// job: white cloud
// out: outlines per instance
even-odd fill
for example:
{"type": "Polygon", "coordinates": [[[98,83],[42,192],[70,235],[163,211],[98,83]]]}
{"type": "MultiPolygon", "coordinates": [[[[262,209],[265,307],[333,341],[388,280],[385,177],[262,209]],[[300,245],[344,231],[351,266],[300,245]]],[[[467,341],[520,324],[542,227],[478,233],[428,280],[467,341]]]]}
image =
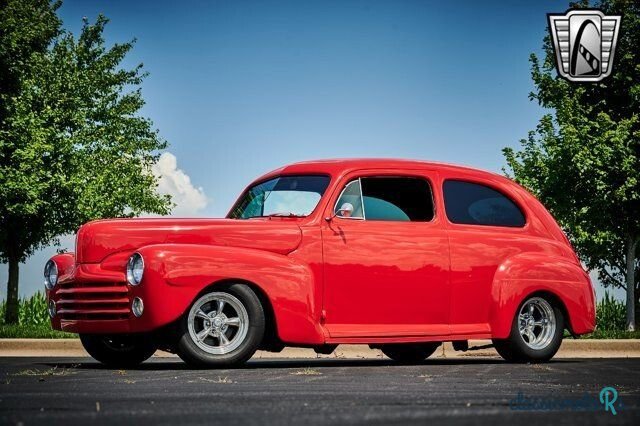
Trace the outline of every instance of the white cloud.
{"type": "Polygon", "coordinates": [[[157,163],[153,166],[152,170],[159,180],[158,192],[162,194],[169,194],[176,205],[172,211],[172,215],[179,216],[192,216],[196,215],[207,206],[208,200],[202,187],[194,187],[189,176],[182,170],[177,167],[177,160],[176,156],[169,152],[163,152],[157,163]]]}

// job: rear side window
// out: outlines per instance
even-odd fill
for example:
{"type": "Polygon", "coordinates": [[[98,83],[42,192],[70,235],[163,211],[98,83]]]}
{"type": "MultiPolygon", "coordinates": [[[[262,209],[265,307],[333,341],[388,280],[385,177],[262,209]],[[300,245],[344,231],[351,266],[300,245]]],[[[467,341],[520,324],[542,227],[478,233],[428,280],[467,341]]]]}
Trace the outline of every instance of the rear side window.
{"type": "Polygon", "coordinates": [[[431,221],[434,216],[434,210],[432,192],[429,184],[425,179],[409,177],[364,177],[350,182],[345,188],[336,205],[336,215],[345,217],[341,210],[347,203],[352,212],[346,215],[351,218],[356,219],[387,221],[431,221]]]}
{"type": "Polygon", "coordinates": [[[503,194],[487,186],[475,183],[455,180],[446,180],[443,187],[445,207],[447,216],[451,222],[461,224],[482,225],[512,227],[523,227],[526,223],[524,215],[517,205],[503,194]]]}

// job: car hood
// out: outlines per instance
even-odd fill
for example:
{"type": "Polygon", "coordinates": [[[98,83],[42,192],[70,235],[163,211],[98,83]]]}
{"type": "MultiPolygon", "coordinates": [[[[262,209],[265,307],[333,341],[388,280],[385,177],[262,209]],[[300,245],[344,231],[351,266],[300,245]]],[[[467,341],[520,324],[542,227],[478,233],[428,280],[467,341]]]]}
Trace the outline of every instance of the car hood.
{"type": "Polygon", "coordinates": [[[111,254],[126,251],[133,251],[146,245],[175,243],[180,244],[220,245],[236,247],[258,249],[283,254],[289,253],[297,248],[301,240],[301,230],[295,221],[260,219],[251,220],[209,219],[147,218],[143,219],[123,219],[101,220],[87,223],[79,229],[76,242],[76,263],[98,263],[111,254]]]}

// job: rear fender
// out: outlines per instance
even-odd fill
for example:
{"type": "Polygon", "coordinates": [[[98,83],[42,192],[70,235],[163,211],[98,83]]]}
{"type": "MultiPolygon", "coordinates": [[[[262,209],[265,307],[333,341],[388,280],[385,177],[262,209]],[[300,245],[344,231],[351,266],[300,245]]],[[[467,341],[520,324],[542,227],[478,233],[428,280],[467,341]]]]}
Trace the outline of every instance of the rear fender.
{"type": "Polygon", "coordinates": [[[499,266],[495,275],[492,290],[492,298],[493,302],[490,314],[490,322],[493,338],[505,338],[509,336],[513,319],[520,304],[530,295],[537,293],[549,293],[559,300],[568,318],[565,318],[567,328],[575,334],[587,334],[595,329],[595,293],[588,274],[577,264],[563,258],[535,253],[528,253],[514,256],[499,266]]]}

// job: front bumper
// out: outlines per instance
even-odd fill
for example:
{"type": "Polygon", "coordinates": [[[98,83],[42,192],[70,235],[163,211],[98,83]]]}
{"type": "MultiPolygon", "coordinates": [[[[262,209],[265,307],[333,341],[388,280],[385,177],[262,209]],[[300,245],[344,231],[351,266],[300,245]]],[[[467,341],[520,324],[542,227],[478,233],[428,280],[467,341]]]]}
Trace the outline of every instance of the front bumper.
{"type": "Polygon", "coordinates": [[[167,316],[168,310],[163,308],[161,299],[157,298],[158,291],[150,291],[159,284],[131,286],[127,283],[124,267],[119,271],[104,267],[100,264],[76,264],[74,254],[62,254],[54,257],[60,273],[56,286],[47,292],[47,297],[55,303],[56,312],[51,321],[53,329],[75,333],[100,334],[138,333],[152,331],[176,318],[180,312],[167,316]],[[135,297],[142,298],[146,308],[140,318],[133,315],[131,307],[135,297]]]}

